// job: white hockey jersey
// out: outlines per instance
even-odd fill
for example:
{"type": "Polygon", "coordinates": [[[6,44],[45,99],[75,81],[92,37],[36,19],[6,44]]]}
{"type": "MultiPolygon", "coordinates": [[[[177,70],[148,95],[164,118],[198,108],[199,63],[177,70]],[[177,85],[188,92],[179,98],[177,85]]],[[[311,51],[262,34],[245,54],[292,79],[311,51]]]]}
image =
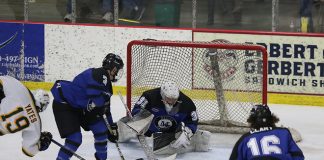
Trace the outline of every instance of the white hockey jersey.
{"type": "Polygon", "coordinates": [[[5,96],[1,101],[0,106],[0,135],[15,133],[21,131],[22,131],[22,139],[23,137],[22,146],[22,151],[28,156],[34,156],[39,150],[39,142],[41,130],[41,120],[37,111],[30,92],[21,82],[14,78],[9,76],[0,76],[0,83],[2,84],[5,96]]]}

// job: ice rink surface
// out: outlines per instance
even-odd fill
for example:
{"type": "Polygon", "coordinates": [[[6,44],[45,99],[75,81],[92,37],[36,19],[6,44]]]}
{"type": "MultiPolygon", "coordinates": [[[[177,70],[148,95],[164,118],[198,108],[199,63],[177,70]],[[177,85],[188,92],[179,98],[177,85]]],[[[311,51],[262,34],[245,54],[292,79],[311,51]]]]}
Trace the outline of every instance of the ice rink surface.
{"type": "MultiPolygon", "coordinates": [[[[281,125],[292,127],[296,129],[301,133],[303,140],[298,144],[304,153],[307,160],[318,160],[323,159],[324,155],[324,107],[308,106],[299,106],[287,105],[269,104],[272,111],[274,113],[280,118],[279,124],[281,125]]],[[[21,132],[15,134],[0,136],[0,160],[55,160],[59,149],[59,147],[53,143],[51,145],[48,150],[38,153],[35,157],[31,158],[24,155],[21,151],[21,132]]],[[[223,134],[213,133],[211,142],[212,144],[209,152],[195,152],[182,154],[177,156],[177,159],[182,160],[228,160],[231,153],[232,148],[240,135],[232,134],[223,134]]],[[[64,142],[60,137],[57,130],[51,106],[49,106],[47,110],[41,113],[43,131],[49,131],[53,134],[53,138],[62,144],[64,142]]],[[[137,140],[133,139],[128,143],[120,143],[120,147],[124,155],[126,160],[133,160],[139,158],[145,157],[144,153],[141,148],[137,140]]],[[[94,151],[93,137],[91,132],[83,132],[83,141],[81,147],[77,150],[77,154],[88,160],[94,160],[94,151]]],[[[112,113],[115,121],[124,116],[125,116],[125,110],[118,96],[113,96],[112,101],[112,113]]],[[[108,158],[111,160],[121,160],[114,143],[108,143],[108,158]]],[[[72,159],[76,160],[78,158],[74,157],[72,159]]]]}

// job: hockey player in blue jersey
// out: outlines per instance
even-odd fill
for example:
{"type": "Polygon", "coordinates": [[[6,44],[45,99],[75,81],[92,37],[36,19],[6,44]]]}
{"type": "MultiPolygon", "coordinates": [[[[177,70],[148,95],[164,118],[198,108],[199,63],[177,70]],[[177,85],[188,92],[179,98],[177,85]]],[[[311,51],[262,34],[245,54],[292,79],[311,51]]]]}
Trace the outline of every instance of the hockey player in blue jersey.
{"type": "Polygon", "coordinates": [[[304,160],[304,156],[301,150],[294,141],[290,132],[287,128],[281,128],[274,125],[280,120],[272,113],[267,105],[256,105],[251,111],[250,115],[247,121],[250,125],[251,131],[245,134],[238,140],[233,149],[229,160],[293,160],[304,160]]]}
{"type": "MultiPolygon", "coordinates": [[[[150,137],[153,133],[153,149],[155,154],[172,154],[175,152],[186,152],[194,150],[193,143],[191,147],[191,140],[194,136],[197,130],[198,118],[195,105],[193,101],[187,96],[181,92],[176,84],[172,81],[168,81],[158,88],[152,89],[144,92],[134,106],[132,110],[132,114],[134,117],[139,114],[144,110],[149,112],[154,115],[149,125],[147,130],[144,135],[150,137]]],[[[206,131],[198,135],[203,135],[208,134],[206,131]]]]}
{"type": "MultiPolygon", "coordinates": [[[[71,81],[57,80],[51,90],[54,98],[53,103],[53,110],[57,126],[61,137],[65,139],[64,147],[75,152],[82,143],[81,127],[86,131],[91,130],[94,136],[95,142],[94,146],[96,150],[95,157],[98,160],[107,160],[107,139],[112,142],[116,142],[118,138],[117,124],[113,122],[110,110],[110,99],[112,95],[112,82],[116,82],[122,75],[123,66],[124,66],[122,59],[116,54],[109,53],[103,61],[102,67],[98,68],[90,68],[82,72],[71,81]],[[103,118],[104,113],[106,116],[110,126],[114,133],[109,132],[103,118]]],[[[61,147],[56,160],[66,160],[71,158],[72,153],[61,147]]]]}

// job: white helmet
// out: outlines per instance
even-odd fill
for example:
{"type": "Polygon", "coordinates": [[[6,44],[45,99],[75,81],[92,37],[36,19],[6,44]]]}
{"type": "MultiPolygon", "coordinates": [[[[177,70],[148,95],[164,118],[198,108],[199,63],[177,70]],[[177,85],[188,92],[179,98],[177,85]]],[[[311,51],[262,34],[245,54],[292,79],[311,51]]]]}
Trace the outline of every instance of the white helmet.
{"type": "Polygon", "coordinates": [[[49,103],[50,100],[49,95],[47,92],[41,89],[39,89],[34,92],[35,103],[39,110],[39,112],[40,112],[44,111],[47,107],[49,103]]]}
{"type": "Polygon", "coordinates": [[[177,101],[179,97],[179,89],[177,85],[173,82],[171,81],[169,81],[165,83],[161,86],[161,90],[160,93],[162,97],[162,100],[165,106],[165,108],[168,113],[172,110],[173,106],[177,101]]]}
{"type": "Polygon", "coordinates": [[[165,83],[161,86],[161,95],[163,99],[168,98],[174,99],[178,99],[179,97],[179,89],[175,82],[169,81],[165,83]]]}

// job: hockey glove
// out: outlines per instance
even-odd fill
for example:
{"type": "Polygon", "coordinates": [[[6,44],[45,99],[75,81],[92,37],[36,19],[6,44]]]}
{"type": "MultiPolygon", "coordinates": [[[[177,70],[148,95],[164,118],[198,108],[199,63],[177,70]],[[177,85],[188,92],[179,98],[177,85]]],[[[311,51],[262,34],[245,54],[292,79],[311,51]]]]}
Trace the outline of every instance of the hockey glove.
{"type": "Polygon", "coordinates": [[[174,148],[178,148],[182,147],[186,148],[190,145],[190,141],[193,134],[190,128],[186,127],[182,121],[181,131],[177,133],[176,132],[176,137],[178,137],[174,142],[169,145],[174,148]]]}
{"type": "Polygon", "coordinates": [[[118,140],[118,128],[117,123],[114,123],[110,125],[110,130],[108,132],[108,140],[113,143],[116,143],[118,140]]]}
{"type": "Polygon", "coordinates": [[[91,111],[87,110],[86,113],[87,115],[87,112],[93,114],[91,115],[96,115],[97,117],[97,115],[101,117],[101,116],[106,113],[110,110],[109,107],[111,106],[103,106],[99,107],[95,107],[90,110],[91,111]]]}
{"type": "Polygon", "coordinates": [[[91,100],[89,100],[86,108],[87,111],[90,112],[95,108],[96,108],[96,107],[95,103],[91,100]]]}
{"type": "Polygon", "coordinates": [[[49,132],[44,131],[46,132],[41,132],[39,143],[39,151],[43,151],[47,149],[48,149],[49,145],[50,146],[52,138],[52,134],[49,132]]]}

